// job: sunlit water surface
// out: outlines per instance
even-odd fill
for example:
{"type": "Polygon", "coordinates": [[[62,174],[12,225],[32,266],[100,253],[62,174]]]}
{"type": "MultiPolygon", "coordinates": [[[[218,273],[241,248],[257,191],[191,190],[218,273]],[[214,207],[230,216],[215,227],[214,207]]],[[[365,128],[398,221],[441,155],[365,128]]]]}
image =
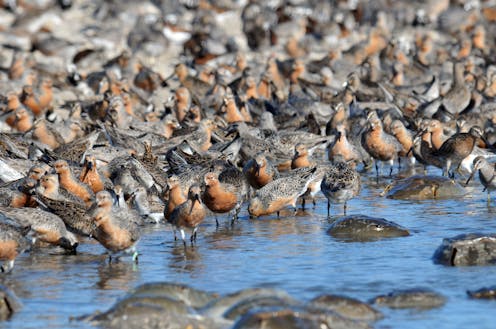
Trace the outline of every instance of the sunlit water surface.
{"type": "MultiPolygon", "coordinates": [[[[232,228],[226,218],[220,217],[220,227],[216,228],[214,217],[208,217],[200,229],[196,247],[185,250],[180,242],[174,242],[171,229],[163,224],[147,226],[139,243],[140,257],[137,266],[128,258],[108,265],[103,248],[97,243],[88,240],[81,244],[77,256],[59,255],[38,251],[20,256],[12,273],[1,278],[0,282],[12,288],[25,305],[10,321],[0,323],[1,328],[91,328],[90,324],[70,321],[70,317],[107,309],[130,288],[146,282],[165,281],[184,283],[194,287],[224,294],[248,287],[262,286],[284,289],[300,300],[308,300],[320,294],[329,293],[343,294],[366,301],[379,294],[384,294],[396,289],[419,287],[430,288],[444,295],[448,299],[444,307],[428,311],[392,310],[382,308],[385,318],[374,325],[378,328],[459,328],[463,327],[494,328],[496,321],[496,301],[469,300],[465,291],[496,284],[496,266],[472,267],[447,267],[434,264],[431,257],[443,238],[470,232],[496,233],[496,201],[494,209],[487,206],[485,194],[477,181],[466,189],[467,195],[462,199],[416,202],[391,200],[380,196],[380,192],[392,180],[383,176],[377,184],[373,175],[363,176],[363,189],[360,197],[348,202],[348,214],[364,214],[391,220],[411,230],[412,236],[361,243],[339,242],[326,233],[331,223],[327,218],[326,200],[321,194],[316,206],[294,216],[270,217],[249,220],[245,209],[240,219],[232,228]]],[[[342,215],[342,204],[331,208],[331,221],[342,215]]]]}

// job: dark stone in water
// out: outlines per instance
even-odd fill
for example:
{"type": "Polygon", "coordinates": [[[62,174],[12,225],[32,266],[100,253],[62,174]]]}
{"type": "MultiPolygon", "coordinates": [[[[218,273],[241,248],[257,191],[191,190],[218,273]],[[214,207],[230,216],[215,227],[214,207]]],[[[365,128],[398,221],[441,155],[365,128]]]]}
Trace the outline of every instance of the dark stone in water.
{"type": "Polygon", "coordinates": [[[245,299],[235,304],[224,313],[224,318],[232,320],[236,320],[240,316],[258,309],[270,307],[286,307],[295,306],[301,303],[292,298],[288,297],[285,298],[276,296],[256,296],[254,297],[245,299]]]}
{"type": "Polygon", "coordinates": [[[410,235],[409,231],[405,228],[393,222],[380,218],[375,218],[362,215],[353,215],[341,218],[335,221],[328,230],[327,233],[336,238],[345,241],[353,241],[362,242],[378,240],[378,239],[395,237],[406,236],[410,235]]]}
{"type": "Polygon", "coordinates": [[[192,309],[182,302],[163,296],[136,296],[130,295],[117,302],[107,311],[103,313],[99,313],[81,318],[81,319],[93,322],[99,322],[108,321],[118,317],[124,316],[139,315],[145,316],[159,312],[166,312],[180,316],[196,312],[192,309]]]}
{"type": "Polygon", "coordinates": [[[295,308],[269,309],[253,313],[249,312],[239,319],[231,329],[302,329],[300,328],[311,329],[332,328],[335,329],[365,329],[370,327],[366,322],[356,321],[345,318],[333,312],[324,312],[314,309],[302,309],[297,307],[295,308]]]}
{"type": "Polygon", "coordinates": [[[311,300],[310,305],[324,308],[325,309],[333,311],[344,317],[355,320],[366,321],[375,321],[384,317],[381,313],[368,304],[356,299],[345,296],[335,295],[321,295],[311,300]]]}
{"type": "Polygon", "coordinates": [[[381,295],[374,298],[371,302],[376,305],[385,306],[396,309],[405,308],[428,309],[440,307],[444,305],[446,300],[443,296],[431,290],[427,289],[416,288],[414,289],[400,290],[394,291],[386,295],[381,295]]]}
{"type": "Polygon", "coordinates": [[[387,198],[405,200],[417,200],[440,199],[448,199],[463,196],[465,192],[461,185],[447,177],[437,176],[432,176],[416,175],[401,180],[394,183],[387,194],[387,198]]]}
{"type": "Polygon", "coordinates": [[[0,321],[6,320],[10,318],[15,312],[19,311],[22,306],[21,302],[19,300],[12,290],[6,287],[7,286],[0,285],[0,321]]]}
{"type": "Polygon", "coordinates": [[[216,318],[224,316],[233,306],[238,304],[248,300],[253,300],[259,298],[277,298],[281,300],[289,300],[292,298],[285,291],[273,289],[265,288],[250,288],[239,291],[232,293],[214,300],[201,310],[202,314],[207,316],[216,318]]]}
{"type": "Polygon", "coordinates": [[[221,321],[204,317],[199,314],[192,308],[181,301],[175,300],[169,297],[152,295],[147,297],[143,292],[140,296],[131,294],[119,301],[107,311],[103,313],[97,313],[77,318],[77,320],[86,321],[104,328],[128,329],[135,328],[143,329],[164,328],[225,328],[230,326],[233,322],[221,321]]]}
{"type": "Polygon", "coordinates": [[[492,286],[490,287],[485,287],[478,290],[472,291],[467,291],[467,295],[468,294],[470,298],[479,299],[496,299],[496,286],[492,286]]]}
{"type": "Polygon", "coordinates": [[[492,265],[496,264],[496,234],[487,235],[476,233],[470,233],[468,234],[463,234],[450,238],[445,238],[440,246],[438,247],[433,256],[434,263],[450,266],[463,266],[486,265],[492,265]]]}
{"type": "Polygon", "coordinates": [[[172,313],[166,312],[162,310],[157,310],[153,311],[149,310],[143,314],[136,314],[122,315],[114,317],[105,322],[98,324],[98,327],[109,329],[160,329],[164,328],[171,329],[197,328],[220,329],[229,328],[233,323],[218,322],[212,319],[205,318],[198,316],[194,317],[182,316],[178,316],[172,313]]]}
{"type": "Polygon", "coordinates": [[[135,288],[130,291],[130,295],[137,296],[158,296],[167,297],[174,300],[183,302],[184,304],[197,309],[203,307],[219,297],[218,294],[215,294],[192,288],[186,285],[166,282],[155,282],[153,283],[146,283],[135,288]]]}

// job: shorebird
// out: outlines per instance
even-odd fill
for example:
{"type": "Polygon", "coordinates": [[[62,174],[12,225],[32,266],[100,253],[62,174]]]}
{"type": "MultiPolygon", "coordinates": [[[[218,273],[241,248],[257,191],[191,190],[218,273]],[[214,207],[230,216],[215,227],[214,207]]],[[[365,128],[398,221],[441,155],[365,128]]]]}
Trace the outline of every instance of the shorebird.
{"type": "Polygon", "coordinates": [[[357,147],[348,140],[346,133],[345,124],[338,124],[336,127],[337,134],[334,142],[330,143],[327,148],[327,157],[329,161],[334,161],[334,157],[342,157],[343,160],[347,162],[351,162],[355,165],[362,161],[362,157],[357,147]]]}
{"type": "Polygon", "coordinates": [[[464,78],[464,62],[458,62],[453,65],[453,83],[451,89],[443,96],[441,109],[449,113],[451,117],[454,117],[461,113],[470,103],[471,95],[470,89],[468,88],[464,78]]]}
{"type": "Polygon", "coordinates": [[[255,196],[250,201],[248,209],[249,214],[256,217],[271,214],[276,212],[279,218],[279,211],[289,204],[296,210],[296,205],[297,199],[307,191],[308,186],[314,177],[314,173],[316,172],[316,167],[311,167],[309,168],[302,168],[292,171],[286,176],[274,180],[257,191],[255,196]]]}
{"type": "Polygon", "coordinates": [[[64,188],[68,192],[79,198],[85,202],[88,207],[93,203],[94,199],[94,194],[90,187],[79,180],[75,177],[71,169],[68,164],[66,160],[57,160],[53,165],[54,171],[57,173],[60,187],[64,188]]]}
{"type": "Polygon", "coordinates": [[[0,261],[4,261],[3,265],[0,268],[0,272],[10,272],[14,266],[14,263],[17,256],[30,248],[30,241],[26,237],[26,236],[30,230],[29,226],[25,227],[21,227],[10,223],[0,219],[0,261]]]}
{"type": "Polygon", "coordinates": [[[266,185],[275,179],[279,178],[279,173],[276,167],[273,166],[270,160],[266,157],[264,153],[258,153],[255,157],[247,162],[243,168],[243,172],[249,184],[255,189],[259,189],[266,185]]]}
{"type": "MultiPolygon", "coordinates": [[[[210,172],[204,175],[205,190],[202,195],[202,199],[206,207],[214,213],[227,213],[234,210],[235,214],[232,220],[233,223],[241,207],[242,201],[236,186],[231,184],[219,181],[219,175],[214,172],[210,172]]],[[[218,221],[216,216],[216,224],[219,225],[218,221]]]]}
{"type": "MultiPolygon", "coordinates": [[[[316,170],[314,177],[308,185],[307,191],[301,196],[302,202],[302,209],[305,209],[306,199],[309,195],[311,199],[314,206],[316,206],[315,197],[319,191],[320,193],[320,187],[322,179],[326,170],[327,166],[319,165],[317,167],[314,162],[309,159],[309,152],[305,145],[301,144],[295,144],[295,154],[292,161],[291,166],[292,169],[305,168],[316,166],[316,170]]],[[[289,172],[290,176],[293,172],[289,172]]]]}
{"type": "Polygon", "coordinates": [[[478,170],[479,174],[479,178],[481,183],[484,187],[483,191],[487,191],[487,203],[490,204],[490,192],[496,189],[496,168],[494,163],[489,163],[483,156],[477,156],[473,161],[473,170],[466,182],[466,186],[470,181],[478,170]]]}
{"type": "Polygon", "coordinates": [[[360,194],[361,184],[360,176],[357,172],[344,162],[338,162],[326,172],[321,183],[321,190],[328,200],[327,209],[328,217],[330,214],[330,205],[331,201],[340,203],[344,203],[344,213],[346,216],[347,205],[347,201],[360,194]]]}
{"type": "Polygon", "coordinates": [[[467,157],[473,150],[476,142],[478,138],[483,138],[483,133],[480,127],[475,126],[470,129],[468,133],[458,133],[452,136],[442,144],[438,151],[433,152],[433,155],[439,157],[443,163],[443,174],[454,176],[454,172],[450,174],[450,169],[453,165],[458,170],[463,159],[467,157]]]}
{"type": "Polygon", "coordinates": [[[41,117],[36,120],[33,125],[32,132],[33,139],[38,140],[52,149],[52,150],[56,148],[65,143],[65,142],[60,132],[55,129],[54,126],[48,126],[45,118],[41,117]]]}
{"type": "Polygon", "coordinates": [[[170,217],[175,208],[188,200],[182,190],[180,178],[176,175],[172,175],[168,180],[168,194],[165,199],[166,200],[164,208],[164,217],[168,223],[172,225],[174,233],[174,239],[177,240],[176,233],[176,229],[175,225],[171,221],[170,217]]]}
{"type": "Polygon", "coordinates": [[[24,177],[15,182],[11,184],[7,184],[4,186],[0,186],[0,205],[5,206],[19,208],[27,206],[32,206],[36,204],[32,199],[32,190],[35,188],[37,181],[29,177],[24,177]]]}
{"type": "Polygon", "coordinates": [[[201,189],[196,183],[189,188],[187,200],[183,203],[174,209],[170,216],[170,221],[172,225],[179,229],[185,248],[186,246],[186,238],[184,230],[186,228],[193,229],[190,238],[191,243],[196,240],[198,226],[202,223],[206,215],[206,211],[201,199],[201,189]]]}
{"type": "Polygon", "coordinates": [[[424,171],[426,171],[426,165],[433,165],[439,168],[443,169],[443,162],[442,164],[441,159],[432,154],[437,150],[431,147],[430,139],[431,140],[429,132],[425,132],[418,135],[414,137],[411,152],[418,162],[424,165],[424,171]]]}
{"type": "Polygon", "coordinates": [[[74,234],[68,231],[64,223],[60,217],[52,213],[43,210],[39,208],[14,208],[0,207],[0,213],[16,221],[20,225],[24,227],[30,227],[34,234],[35,240],[54,245],[59,246],[69,251],[74,251],[78,245],[78,239],[74,234]]]}
{"type": "Polygon", "coordinates": [[[291,169],[301,168],[304,167],[309,167],[314,165],[314,163],[310,161],[309,156],[309,151],[305,145],[299,143],[295,145],[295,147],[294,156],[291,162],[291,169]]]}
{"type": "Polygon", "coordinates": [[[389,175],[391,176],[393,169],[394,160],[398,157],[398,152],[402,150],[402,146],[394,136],[390,135],[383,131],[382,122],[377,117],[369,119],[370,129],[363,133],[362,138],[362,144],[366,151],[374,158],[377,176],[379,176],[379,172],[378,161],[388,161],[391,167],[389,175]]]}
{"type": "Polygon", "coordinates": [[[430,142],[435,150],[438,150],[442,145],[450,136],[445,135],[443,127],[443,125],[440,121],[436,120],[431,120],[426,123],[427,127],[425,128],[430,134],[431,141],[430,142]]]}
{"type": "Polygon", "coordinates": [[[108,191],[102,191],[97,193],[96,200],[96,208],[92,213],[91,217],[94,222],[95,226],[93,237],[103,245],[109,251],[109,262],[112,262],[112,255],[128,254],[132,254],[133,261],[137,262],[138,258],[138,252],[136,248],[136,244],[140,237],[140,233],[138,225],[139,217],[135,212],[125,209],[113,206],[113,201],[112,197],[108,191]]]}
{"type": "Polygon", "coordinates": [[[99,172],[97,167],[96,158],[94,155],[85,155],[84,160],[83,168],[80,174],[79,179],[81,182],[89,186],[94,194],[103,190],[113,190],[113,184],[110,179],[109,179],[99,172]]]}
{"type": "Polygon", "coordinates": [[[405,127],[403,123],[399,120],[395,120],[391,123],[390,128],[391,132],[395,138],[399,141],[402,146],[402,150],[399,153],[399,165],[402,157],[409,158],[410,163],[414,165],[415,159],[412,154],[409,157],[409,152],[413,145],[413,136],[412,132],[405,127]]]}
{"type": "Polygon", "coordinates": [[[65,223],[67,228],[73,232],[85,236],[93,236],[95,227],[88,212],[89,210],[85,203],[80,199],[62,189],[60,189],[57,175],[49,174],[40,178],[39,185],[35,188],[37,202],[60,217],[65,223]]]}

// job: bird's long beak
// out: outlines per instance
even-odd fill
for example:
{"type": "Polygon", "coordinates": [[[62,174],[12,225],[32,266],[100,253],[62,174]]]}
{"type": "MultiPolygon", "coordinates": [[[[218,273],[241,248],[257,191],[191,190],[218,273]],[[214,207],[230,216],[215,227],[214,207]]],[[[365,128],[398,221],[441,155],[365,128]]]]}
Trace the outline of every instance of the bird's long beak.
{"type": "Polygon", "coordinates": [[[474,175],[476,170],[473,170],[471,174],[468,178],[465,184],[465,186],[467,186],[472,178],[473,178],[474,175]]]}
{"type": "Polygon", "coordinates": [[[192,205],[194,205],[197,201],[200,205],[201,203],[201,199],[199,194],[195,194],[194,196],[192,205]]]}
{"type": "Polygon", "coordinates": [[[192,212],[195,204],[197,201],[200,205],[201,203],[200,195],[199,194],[195,194],[193,197],[192,203],[191,206],[190,213],[192,212]]]}

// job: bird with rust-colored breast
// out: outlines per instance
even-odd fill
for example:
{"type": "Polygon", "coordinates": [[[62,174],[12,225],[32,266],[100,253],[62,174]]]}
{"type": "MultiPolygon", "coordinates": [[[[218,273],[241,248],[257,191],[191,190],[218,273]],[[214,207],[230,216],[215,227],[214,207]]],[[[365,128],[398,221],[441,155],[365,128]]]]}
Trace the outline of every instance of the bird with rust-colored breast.
{"type": "Polygon", "coordinates": [[[188,228],[192,230],[190,238],[191,243],[196,240],[198,226],[202,223],[206,215],[206,211],[201,199],[201,190],[198,184],[194,184],[189,188],[187,200],[173,210],[170,216],[170,221],[174,227],[180,231],[184,246],[186,246],[186,242],[185,229],[188,228]]]}
{"type": "Polygon", "coordinates": [[[141,219],[137,213],[123,208],[113,206],[113,199],[108,191],[99,191],[96,196],[96,207],[93,211],[91,217],[95,226],[93,237],[103,245],[107,250],[109,254],[109,263],[114,255],[118,257],[122,254],[131,254],[134,262],[138,261],[138,253],[136,248],[136,244],[140,237],[140,232],[138,224],[141,219]]]}
{"type": "MultiPolygon", "coordinates": [[[[204,175],[205,190],[201,196],[206,207],[214,213],[227,213],[234,210],[236,214],[238,213],[242,202],[237,188],[235,185],[219,181],[219,175],[214,172],[210,172],[204,175]]],[[[218,226],[218,221],[216,216],[216,223],[218,226]]],[[[237,216],[233,216],[233,220],[237,216]]]]}
{"type": "Polygon", "coordinates": [[[13,269],[15,260],[17,256],[30,248],[30,241],[26,236],[31,230],[30,226],[25,227],[17,225],[4,216],[4,218],[0,218],[0,261],[3,261],[3,265],[0,268],[0,272],[9,272],[13,269]]]}
{"type": "Polygon", "coordinates": [[[243,168],[243,172],[249,184],[255,189],[259,189],[266,185],[275,179],[279,178],[279,173],[277,169],[265,155],[263,152],[257,154],[254,158],[248,161],[243,168]]]}
{"type": "Polygon", "coordinates": [[[60,186],[70,193],[71,193],[85,202],[88,207],[93,203],[94,199],[94,194],[90,187],[79,180],[75,177],[71,169],[68,164],[66,160],[57,160],[53,165],[54,170],[58,177],[60,186]]]}

